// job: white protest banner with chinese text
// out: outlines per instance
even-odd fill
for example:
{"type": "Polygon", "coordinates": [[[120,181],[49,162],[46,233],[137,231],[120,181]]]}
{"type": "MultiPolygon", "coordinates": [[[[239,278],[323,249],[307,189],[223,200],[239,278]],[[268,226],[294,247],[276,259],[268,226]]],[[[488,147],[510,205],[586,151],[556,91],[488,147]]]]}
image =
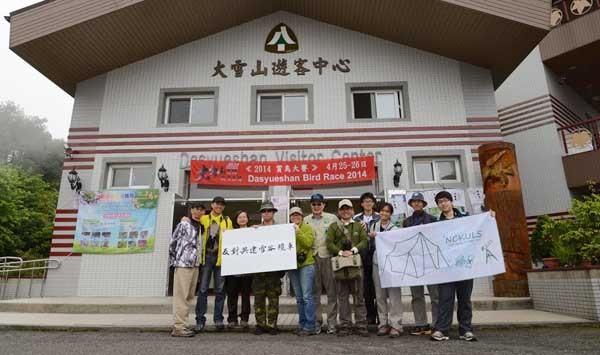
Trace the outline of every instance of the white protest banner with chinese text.
{"type": "Polygon", "coordinates": [[[483,213],[478,215],[380,233],[375,237],[382,288],[423,285],[429,285],[463,280],[499,274],[505,272],[505,267],[496,220],[487,213],[483,213]]]}
{"type": "Polygon", "coordinates": [[[244,228],[225,231],[223,235],[221,275],[224,276],[263,272],[286,270],[296,269],[297,264],[296,257],[295,230],[292,224],[282,224],[270,226],[244,228]]]}

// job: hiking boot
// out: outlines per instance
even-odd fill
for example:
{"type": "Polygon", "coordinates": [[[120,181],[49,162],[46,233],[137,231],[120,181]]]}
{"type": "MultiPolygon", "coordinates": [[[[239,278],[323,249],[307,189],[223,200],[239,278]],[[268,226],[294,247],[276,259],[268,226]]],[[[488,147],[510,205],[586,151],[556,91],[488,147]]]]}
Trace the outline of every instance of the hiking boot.
{"type": "Polygon", "coordinates": [[[274,327],[273,327],[269,330],[269,334],[272,335],[278,335],[279,333],[279,332],[278,328],[274,327]]]}
{"type": "Polygon", "coordinates": [[[216,323],[215,326],[216,330],[219,331],[223,331],[225,330],[225,326],[221,321],[220,323],[216,323]]]}
{"type": "Polygon", "coordinates": [[[465,335],[460,335],[459,339],[461,340],[470,341],[477,341],[477,339],[473,333],[469,331],[464,334],[465,335]]]}
{"type": "Polygon", "coordinates": [[[431,340],[436,341],[444,341],[449,340],[449,337],[440,331],[435,331],[431,336],[431,340]]]}
{"type": "Polygon", "coordinates": [[[308,336],[316,335],[317,334],[316,331],[310,331],[302,329],[295,334],[301,337],[308,336]]]}
{"type": "Polygon", "coordinates": [[[244,320],[241,320],[240,323],[240,328],[244,329],[248,329],[249,327],[248,321],[244,320]]]}
{"type": "Polygon", "coordinates": [[[376,334],[378,335],[376,336],[386,336],[390,331],[390,327],[387,326],[387,325],[383,325],[379,327],[376,334]]]}
{"type": "Polygon", "coordinates": [[[363,337],[369,337],[370,335],[367,327],[360,327],[362,328],[358,328],[356,332],[357,334],[363,337]]]}
{"type": "Polygon", "coordinates": [[[231,330],[234,329],[239,328],[239,324],[235,321],[231,321],[233,322],[228,322],[227,327],[227,328],[231,330]]]}
{"type": "Polygon", "coordinates": [[[401,336],[402,334],[402,330],[397,329],[392,327],[390,327],[389,336],[391,338],[396,338],[401,336]]]}
{"type": "Polygon", "coordinates": [[[411,335],[429,335],[433,333],[429,324],[428,324],[424,326],[419,326],[415,327],[413,331],[412,330],[411,335]]]}
{"type": "Polygon", "coordinates": [[[194,332],[187,329],[173,329],[171,333],[171,336],[174,337],[192,337],[196,334],[194,332]]]}
{"type": "Polygon", "coordinates": [[[261,335],[267,332],[267,329],[259,325],[256,325],[254,332],[254,335],[261,335]]]}
{"type": "Polygon", "coordinates": [[[340,337],[344,337],[350,335],[350,333],[348,329],[344,328],[341,328],[337,330],[337,336],[340,337]]]}

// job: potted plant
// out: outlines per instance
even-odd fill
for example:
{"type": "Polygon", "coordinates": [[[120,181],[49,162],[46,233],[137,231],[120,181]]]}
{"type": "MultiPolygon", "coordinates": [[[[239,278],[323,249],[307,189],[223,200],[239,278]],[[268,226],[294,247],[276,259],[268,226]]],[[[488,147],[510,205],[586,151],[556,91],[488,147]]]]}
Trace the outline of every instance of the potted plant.
{"type": "Polygon", "coordinates": [[[530,249],[533,263],[535,264],[543,263],[543,267],[551,269],[560,267],[558,259],[552,255],[553,245],[553,240],[552,236],[544,232],[544,226],[552,221],[548,216],[544,215],[539,217],[536,223],[536,227],[531,236],[530,241],[530,249]]]}

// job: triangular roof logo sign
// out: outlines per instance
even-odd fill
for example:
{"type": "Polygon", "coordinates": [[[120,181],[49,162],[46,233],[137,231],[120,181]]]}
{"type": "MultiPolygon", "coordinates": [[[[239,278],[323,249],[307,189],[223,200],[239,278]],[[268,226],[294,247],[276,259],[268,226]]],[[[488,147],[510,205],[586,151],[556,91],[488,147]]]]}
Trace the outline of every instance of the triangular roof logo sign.
{"type": "Polygon", "coordinates": [[[284,23],[280,23],[273,28],[268,35],[265,44],[265,51],[273,53],[288,53],[296,51],[299,49],[298,39],[292,29],[284,23]]]}

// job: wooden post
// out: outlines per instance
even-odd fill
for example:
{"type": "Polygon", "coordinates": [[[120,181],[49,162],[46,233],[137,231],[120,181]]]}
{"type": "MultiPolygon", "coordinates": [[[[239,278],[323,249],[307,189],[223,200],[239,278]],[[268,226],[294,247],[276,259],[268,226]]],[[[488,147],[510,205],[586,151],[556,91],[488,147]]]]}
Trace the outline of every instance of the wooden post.
{"type": "Polygon", "coordinates": [[[529,296],[526,270],[531,268],[531,260],[526,217],[523,202],[522,191],[514,145],[507,142],[499,142],[482,145],[478,148],[479,158],[485,196],[485,205],[496,212],[496,217],[502,245],[506,269],[505,273],[495,276],[493,283],[494,295],[498,297],[525,297],[529,296]]]}

